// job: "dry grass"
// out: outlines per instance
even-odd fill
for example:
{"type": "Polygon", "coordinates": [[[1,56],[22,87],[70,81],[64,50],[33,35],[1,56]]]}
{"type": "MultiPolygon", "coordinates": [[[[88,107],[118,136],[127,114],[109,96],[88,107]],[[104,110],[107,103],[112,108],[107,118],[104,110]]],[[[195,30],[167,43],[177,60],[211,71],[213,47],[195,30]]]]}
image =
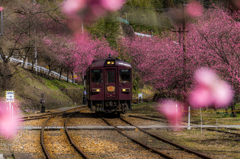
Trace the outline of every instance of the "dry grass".
{"type": "MultiPolygon", "coordinates": [[[[41,94],[44,94],[45,103],[46,109],[51,109],[60,107],[65,106],[70,106],[74,104],[78,104],[82,103],[81,93],[83,89],[82,88],[83,86],[76,85],[71,83],[68,83],[64,81],[60,81],[56,80],[52,81],[31,73],[21,68],[18,68],[18,72],[13,77],[11,82],[14,83],[12,88],[11,90],[15,91],[15,99],[19,101],[21,106],[22,111],[23,110],[33,110],[31,109],[37,110],[41,107],[39,102],[41,98],[41,94]],[[62,91],[59,90],[61,89],[62,91]]],[[[5,92],[1,92],[0,95],[1,97],[5,97],[5,92]]]]}

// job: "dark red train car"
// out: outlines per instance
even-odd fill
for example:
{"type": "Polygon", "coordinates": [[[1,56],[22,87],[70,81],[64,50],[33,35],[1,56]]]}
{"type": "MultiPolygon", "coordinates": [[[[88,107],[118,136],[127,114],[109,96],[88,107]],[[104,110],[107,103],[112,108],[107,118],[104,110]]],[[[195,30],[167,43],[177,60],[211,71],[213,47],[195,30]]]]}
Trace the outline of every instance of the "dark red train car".
{"type": "Polygon", "coordinates": [[[98,112],[111,113],[115,112],[120,113],[126,113],[127,111],[132,109],[131,105],[132,97],[132,66],[128,63],[119,59],[111,58],[110,54],[108,59],[102,59],[94,60],[91,65],[87,68],[86,75],[87,95],[88,107],[93,111],[98,112]]]}

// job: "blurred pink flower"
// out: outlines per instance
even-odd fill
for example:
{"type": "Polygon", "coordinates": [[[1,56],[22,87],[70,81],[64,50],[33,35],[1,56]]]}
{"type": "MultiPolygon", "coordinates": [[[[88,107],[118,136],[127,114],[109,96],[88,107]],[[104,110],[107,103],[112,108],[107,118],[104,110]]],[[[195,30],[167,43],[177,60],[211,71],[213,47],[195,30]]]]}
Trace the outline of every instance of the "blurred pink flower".
{"type": "Polygon", "coordinates": [[[198,86],[198,88],[191,92],[191,94],[189,96],[189,104],[194,107],[196,108],[201,107],[205,107],[211,105],[213,101],[212,94],[211,90],[209,88],[202,86],[198,86]]]}
{"type": "MultiPolygon", "coordinates": [[[[181,104],[178,102],[171,100],[165,100],[161,102],[160,102],[158,107],[156,109],[158,112],[164,114],[168,120],[171,125],[182,124],[180,123],[181,121],[182,115],[181,111],[180,107],[181,109],[181,104]]],[[[176,130],[179,128],[173,128],[176,130]]]]}
{"type": "Polygon", "coordinates": [[[68,0],[64,2],[63,3],[62,11],[67,15],[68,19],[68,24],[71,30],[76,33],[77,32],[81,32],[81,30],[80,29],[83,22],[86,23],[90,22],[100,17],[105,15],[108,11],[115,11],[120,8],[123,4],[125,0],[68,0]]]}
{"type": "Polygon", "coordinates": [[[68,1],[64,1],[62,10],[68,17],[69,18],[75,18],[73,17],[77,16],[77,12],[86,7],[86,0],[66,0],[68,1]]]}
{"type": "Polygon", "coordinates": [[[125,0],[101,0],[101,5],[106,9],[110,11],[115,11],[121,8],[121,7],[125,0]]]}
{"type": "Polygon", "coordinates": [[[198,82],[194,90],[190,93],[189,97],[189,101],[190,105],[196,108],[201,108],[211,106],[215,106],[215,108],[224,108],[228,106],[231,102],[233,98],[233,91],[230,85],[226,82],[220,79],[219,78],[214,72],[209,69],[205,68],[200,68],[200,69],[196,71],[194,77],[197,82],[198,82]]]}
{"type": "Polygon", "coordinates": [[[18,127],[20,124],[20,118],[17,112],[18,108],[17,109],[16,103],[10,103],[13,105],[14,109],[13,114],[10,112],[9,107],[9,103],[5,102],[6,101],[1,101],[0,104],[0,134],[4,136],[6,138],[11,138],[17,133],[18,127]]]}
{"type": "Polygon", "coordinates": [[[211,70],[207,68],[203,67],[195,71],[194,78],[199,84],[204,85],[209,87],[213,85],[218,79],[218,76],[211,70]]]}
{"type": "Polygon", "coordinates": [[[0,11],[1,11],[5,8],[2,7],[0,7],[0,11]]]}
{"type": "Polygon", "coordinates": [[[230,104],[233,98],[233,94],[234,95],[231,87],[227,82],[223,81],[220,81],[216,83],[215,84],[213,91],[213,97],[214,101],[213,102],[216,108],[224,108],[230,104]]]}
{"type": "Polygon", "coordinates": [[[106,14],[107,12],[108,11],[101,6],[97,4],[93,5],[91,5],[91,13],[94,15],[89,15],[90,19],[94,19],[95,16],[96,18],[106,14]]]}
{"type": "Polygon", "coordinates": [[[201,4],[199,2],[193,1],[189,3],[188,4],[186,8],[186,11],[190,16],[195,17],[201,16],[203,12],[203,8],[201,4]]]}

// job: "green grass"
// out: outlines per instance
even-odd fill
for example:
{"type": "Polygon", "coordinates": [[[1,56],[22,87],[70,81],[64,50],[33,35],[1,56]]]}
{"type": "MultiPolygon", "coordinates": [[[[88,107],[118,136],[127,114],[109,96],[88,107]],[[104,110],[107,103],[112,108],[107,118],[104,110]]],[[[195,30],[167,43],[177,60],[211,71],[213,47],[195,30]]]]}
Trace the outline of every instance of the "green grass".
{"type": "Polygon", "coordinates": [[[55,80],[50,82],[59,88],[63,87],[61,88],[68,88],[63,84],[62,83],[62,82],[58,80],[55,80]]]}
{"type": "Polygon", "coordinates": [[[132,111],[129,113],[137,113],[148,114],[152,114],[156,113],[155,109],[154,109],[156,102],[142,102],[144,103],[134,104],[132,106],[132,111]]]}
{"type": "Polygon", "coordinates": [[[52,83],[53,82],[47,79],[45,79],[45,82],[44,82],[47,87],[53,90],[58,90],[59,88],[55,85],[52,83]]]}

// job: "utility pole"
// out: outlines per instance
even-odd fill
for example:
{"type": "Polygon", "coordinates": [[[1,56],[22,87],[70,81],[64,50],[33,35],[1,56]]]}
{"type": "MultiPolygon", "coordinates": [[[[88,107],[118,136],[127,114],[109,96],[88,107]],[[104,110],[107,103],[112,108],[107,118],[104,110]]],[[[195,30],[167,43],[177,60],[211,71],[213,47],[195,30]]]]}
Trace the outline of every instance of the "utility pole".
{"type": "Polygon", "coordinates": [[[183,51],[184,56],[183,63],[183,67],[184,83],[184,94],[185,92],[184,97],[184,103],[186,103],[186,28],[185,15],[184,11],[185,7],[185,1],[183,0],[182,4],[182,8],[183,22],[182,20],[183,26],[183,35],[184,33],[183,38],[183,49],[184,53],[183,51]]]}
{"type": "MultiPolygon", "coordinates": [[[[180,44],[181,40],[181,33],[183,33],[183,91],[184,89],[183,100],[185,107],[187,103],[186,90],[186,32],[189,32],[185,30],[187,29],[186,28],[185,13],[184,8],[185,10],[185,1],[183,0],[182,3],[182,30],[181,30],[180,26],[178,31],[171,31],[174,32],[178,32],[179,34],[179,45],[182,45],[180,44]]],[[[188,124],[189,122],[188,126],[188,129],[190,129],[190,106],[188,106],[188,124]]]]}

